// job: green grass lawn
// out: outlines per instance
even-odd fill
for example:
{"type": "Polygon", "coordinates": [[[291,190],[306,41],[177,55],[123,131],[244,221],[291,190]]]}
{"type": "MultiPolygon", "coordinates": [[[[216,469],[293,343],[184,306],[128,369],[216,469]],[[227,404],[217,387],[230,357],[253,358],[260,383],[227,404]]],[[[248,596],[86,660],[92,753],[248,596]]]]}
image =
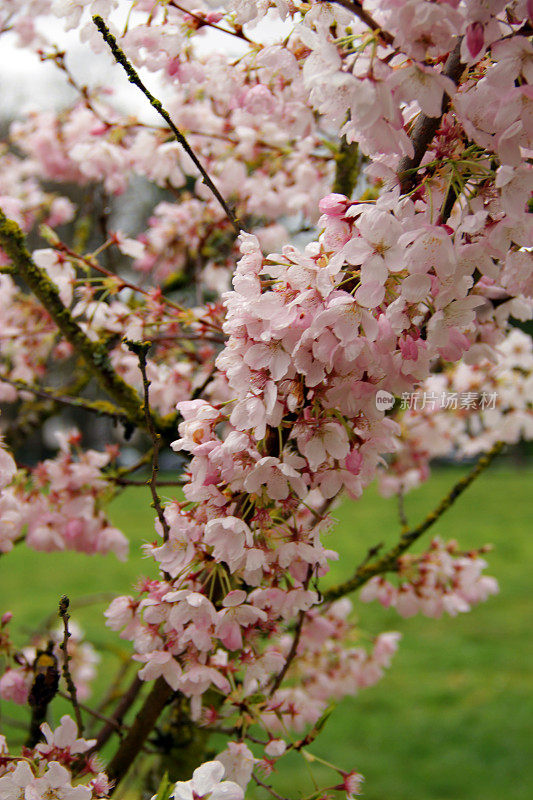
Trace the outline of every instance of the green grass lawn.
{"type": "MultiPolygon", "coordinates": [[[[431,531],[445,538],[457,538],[466,549],[492,542],[489,573],[498,578],[502,592],[466,615],[434,621],[420,617],[404,620],[374,604],[357,606],[361,627],[372,635],[383,630],[400,630],[404,636],[393,665],[381,683],[344,702],[335,710],[321,738],[310,748],[314,753],[345,768],[354,768],[365,774],[364,797],[370,800],[530,800],[533,796],[533,772],[530,755],[532,736],[533,699],[531,618],[528,614],[533,543],[530,533],[532,473],[498,465],[478,479],[431,531]]],[[[104,672],[110,671],[114,656],[108,651],[126,646],[102,624],[103,601],[81,607],[89,595],[127,592],[138,574],[153,574],[152,561],[143,559],[138,545],[153,538],[153,515],[147,490],[130,489],[112,504],[112,520],[131,535],[132,559],[123,565],[111,556],[89,558],[69,553],[42,555],[21,547],[0,562],[0,612],[10,608],[16,613],[12,626],[16,644],[23,646],[25,633],[37,629],[47,616],[54,613],[60,594],[69,594],[73,603],[73,617],[81,623],[91,641],[106,648],[104,672]]],[[[376,541],[393,542],[398,530],[395,501],[383,500],[372,487],[360,502],[342,504],[333,514],[340,521],[326,543],[342,555],[330,574],[331,583],[346,577],[376,541]]],[[[457,469],[437,472],[428,484],[407,498],[406,509],[411,522],[417,522],[437,503],[459,476],[457,469]]],[[[290,757],[276,783],[279,792],[296,799],[312,790],[309,771],[300,758],[290,757]]],[[[4,719],[27,713],[3,702],[4,729],[11,729],[4,719]]],[[[313,773],[322,786],[332,779],[331,771],[313,766],[313,773]]],[[[58,704],[54,714],[64,713],[66,707],[58,704]]],[[[12,742],[22,734],[13,727],[12,742]]]]}

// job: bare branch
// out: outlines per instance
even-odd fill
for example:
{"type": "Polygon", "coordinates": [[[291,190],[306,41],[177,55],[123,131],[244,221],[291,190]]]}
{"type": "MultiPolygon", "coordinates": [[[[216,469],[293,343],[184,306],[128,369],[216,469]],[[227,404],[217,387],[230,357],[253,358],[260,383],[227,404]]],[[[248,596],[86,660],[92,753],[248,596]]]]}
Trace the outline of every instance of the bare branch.
{"type": "Polygon", "coordinates": [[[162,528],[164,541],[168,541],[170,529],[165,517],[160,498],[157,489],[157,479],[159,468],[159,454],[162,443],[162,439],[155,428],[149,402],[149,392],[150,382],[147,376],[146,367],[146,362],[148,350],[151,346],[151,342],[138,342],[126,341],[128,348],[137,355],[143,383],[144,402],[143,407],[145,415],[147,429],[153,443],[152,458],[152,468],[151,477],[149,483],[153,501],[153,506],[157,512],[158,518],[162,528]]]}
{"type": "Polygon", "coordinates": [[[95,15],[93,20],[105,41],[108,45],[117,63],[121,65],[128,76],[128,80],[139,88],[147,98],[152,106],[168,125],[177,141],[180,143],[202,175],[203,181],[213,194],[223,209],[226,215],[232,224],[237,234],[242,230],[233,212],[224,199],[187,141],[185,137],[173,122],[169,114],[159,100],[155,98],[143,83],[124,53],[119,47],[115,38],[110,32],[101,16],[95,15]]]}
{"type": "Polygon", "coordinates": [[[63,675],[71,702],[73,707],[77,725],[78,737],[83,737],[83,724],[80,707],[77,698],[77,691],[70,672],[69,666],[68,641],[71,635],[69,631],[68,624],[70,617],[68,613],[68,609],[70,602],[68,597],[65,595],[61,597],[59,604],[59,614],[63,623],[63,640],[60,645],[63,655],[63,662],[62,669],[63,675]]]}

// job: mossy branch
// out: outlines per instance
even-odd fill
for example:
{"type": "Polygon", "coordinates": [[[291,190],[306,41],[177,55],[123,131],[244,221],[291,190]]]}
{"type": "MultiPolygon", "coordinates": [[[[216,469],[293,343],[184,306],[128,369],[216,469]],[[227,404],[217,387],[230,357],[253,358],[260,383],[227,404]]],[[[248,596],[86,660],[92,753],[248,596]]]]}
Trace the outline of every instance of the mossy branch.
{"type": "Polygon", "coordinates": [[[146,423],[140,399],[135,391],[112,368],[105,345],[91,341],[81,328],[61,301],[57,288],[45,272],[35,264],[26,246],[24,234],[18,225],[6,217],[0,208],[0,245],[11,260],[18,274],[46,309],[65,338],[84,361],[89,371],[96,379],[101,386],[125,412],[130,423],[144,428],[146,423]]]}
{"type": "Polygon", "coordinates": [[[52,401],[55,404],[62,404],[83,409],[98,415],[107,416],[124,423],[128,423],[128,417],[122,410],[107,401],[101,400],[91,400],[84,398],[62,394],[50,388],[33,386],[21,380],[8,378],[4,376],[0,375],[0,383],[6,383],[22,391],[33,394],[37,397],[52,401]]]}
{"type": "Polygon", "coordinates": [[[154,97],[142,81],[122,50],[118,45],[116,39],[110,32],[103,19],[95,14],[93,21],[110,49],[117,63],[121,65],[127,74],[128,80],[142,91],[158,114],[164,119],[176,139],[181,145],[189,156],[201,174],[204,183],[211,191],[221,206],[236,232],[240,234],[241,228],[234,213],[224,199],[202,164],[188,143],[185,137],[173,122],[169,114],[158,99],[154,97]]]}
{"type": "Polygon", "coordinates": [[[354,591],[362,586],[373,577],[396,569],[399,557],[434,524],[451,506],[455,501],[490,464],[502,450],[504,446],[504,442],[497,442],[487,454],[483,455],[469,473],[456,483],[435,509],[415,528],[403,532],[397,544],[379,558],[373,561],[365,559],[348,581],[335,586],[323,593],[323,603],[334,601],[354,591]]]}

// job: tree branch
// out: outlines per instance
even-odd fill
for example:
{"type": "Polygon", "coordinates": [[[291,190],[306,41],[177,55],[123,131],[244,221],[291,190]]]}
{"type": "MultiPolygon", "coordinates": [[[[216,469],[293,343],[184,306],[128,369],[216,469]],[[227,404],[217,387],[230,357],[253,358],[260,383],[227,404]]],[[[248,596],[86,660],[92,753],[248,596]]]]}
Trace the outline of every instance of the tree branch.
{"type": "Polygon", "coordinates": [[[143,83],[124,53],[119,47],[115,38],[110,32],[103,19],[95,14],[93,21],[110,49],[117,63],[121,65],[128,76],[128,80],[139,88],[147,98],[152,106],[168,125],[176,139],[182,146],[201,174],[205,184],[211,191],[221,206],[236,232],[240,234],[241,228],[233,212],[224,199],[187,141],[185,137],[173,122],[169,114],[159,100],[155,98],[143,83]]]}
{"type": "Polygon", "coordinates": [[[332,192],[345,195],[350,200],[358,179],[363,159],[359,152],[359,148],[357,142],[348,143],[343,136],[339,150],[335,157],[335,177],[332,192]]]}
{"type": "Polygon", "coordinates": [[[97,735],[96,743],[89,753],[98,752],[107,742],[113,733],[121,727],[123,718],[131,706],[135,701],[144,683],[136,674],[128,689],[122,694],[116,709],[97,735]]]}
{"type": "Polygon", "coordinates": [[[328,590],[323,593],[323,603],[331,602],[352,592],[359,588],[376,575],[395,570],[398,558],[438,520],[451,506],[455,501],[470,485],[491,463],[504,447],[504,442],[497,442],[488,453],[482,456],[467,476],[458,481],[435,509],[416,527],[403,533],[398,543],[377,560],[368,562],[367,558],[357,569],[353,576],[347,581],[328,590]]]}
{"type": "MultiPolygon", "coordinates": [[[[292,663],[297,654],[297,651],[301,636],[306,614],[306,610],[300,610],[292,644],[283,667],[276,677],[270,691],[271,697],[280,686],[292,663]]],[[[304,589],[308,588],[313,572],[313,567],[309,564],[307,575],[303,585],[304,589]]]]}
{"type": "Polygon", "coordinates": [[[90,340],[61,301],[57,288],[44,271],[35,264],[26,246],[23,232],[15,222],[7,218],[0,208],[0,244],[15,266],[20,276],[46,309],[65,338],[83,359],[91,373],[102,387],[117,403],[126,412],[128,419],[132,424],[145,427],[146,422],[137,393],[112,369],[105,346],[90,340]]]}
{"type": "Polygon", "coordinates": [[[56,394],[54,390],[46,387],[35,387],[21,380],[8,378],[0,374],[0,383],[6,383],[22,391],[28,392],[38,397],[46,399],[62,404],[84,409],[84,410],[101,415],[108,416],[124,423],[128,423],[128,417],[125,412],[105,401],[94,401],[83,398],[66,396],[61,394],[56,394]]]}
{"type": "MultiPolygon", "coordinates": [[[[423,157],[441,123],[442,116],[447,112],[450,104],[450,97],[444,92],[442,103],[441,115],[437,117],[430,117],[424,114],[420,113],[415,124],[410,137],[414,148],[414,155],[410,157],[404,157],[400,162],[398,173],[401,191],[404,195],[416,186],[416,170],[420,165],[423,157]]],[[[460,38],[454,49],[449,55],[442,74],[450,79],[457,85],[466,66],[461,62],[460,53],[462,37],[460,38]]]]}
{"type": "Polygon", "coordinates": [[[164,542],[168,541],[170,529],[165,517],[160,498],[157,489],[157,477],[159,469],[159,454],[162,442],[161,437],[157,432],[155,428],[149,402],[149,392],[150,382],[147,376],[146,367],[147,354],[151,344],[150,342],[138,342],[126,341],[129,350],[137,355],[143,383],[144,402],[143,407],[145,415],[147,429],[153,443],[152,456],[152,469],[149,484],[153,501],[152,505],[156,511],[163,533],[164,542]]]}
{"type": "Polygon", "coordinates": [[[173,690],[166,682],[164,678],[160,677],[156,680],[150,693],[147,697],[142,707],[137,714],[129,732],[119,746],[118,750],[106,769],[106,773],[110,780],[114,782],[114,790],[123,778],[141,750],[147,738],[154,727],[161,712],[173,694],[173,690]]]}
{"type": "Polygon", "coordinates": [[[68,641],[71,635],[69,631],[68,624],[70,617],[68,613],[68,609],[70,602],[68,597],[65,595],[60,598],[58,613],[62,620],[64,633],[63,640],[60,645],[63,655],[63,661],[62,670],[71,703],[73,707],[76,720],[78,737],[83,737],[83,724],[80,707],[78,703],[76,686],[73,681],[69,666],[68,641]]]}

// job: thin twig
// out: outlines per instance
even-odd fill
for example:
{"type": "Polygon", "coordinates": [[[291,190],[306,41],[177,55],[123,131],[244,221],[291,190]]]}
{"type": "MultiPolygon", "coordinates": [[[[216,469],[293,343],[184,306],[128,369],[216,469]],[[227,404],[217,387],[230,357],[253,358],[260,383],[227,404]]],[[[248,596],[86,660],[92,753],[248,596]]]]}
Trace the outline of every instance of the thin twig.
{"type": "MultiPolygon", "coordinates": [[[[293,640],[291,647],[284,664],[283,667],[276,677],[271,688],[269,696],[272,696],[280,686],[292,663],[297,654],[297,650],[299,644],[306,615],[306,611],[302,609],[299,613],[293,640]]],[[[313,573],[313,566],[310,564],[308,568],[308,573],[303,585],[305,590],[309,585],[310,580],[313,573]]]]}
{"type": "MultiPolygon", "coordinates": [[[[148,298],[153,298],[153,291],[146,290],[142,287],[123,278],[114,272],[99,264],[94,257],[80,255],[63,242],[59,241],[53,245],[54,249],[59,252],[68,254],[69,258],[110,278],[116,280],[118,289],[128,288],[137,293],[139,293],[148,298]]],[[[158,298],[159,301],[180,312],[184,311],[183,307],[163,295],[158,298]]]]}
{"type": "MultiPolygon", "coordinates": [[[[78,701],[79,708],[95,718],[99,720],[107,723],[113,726],[117,731],[121,730],[123,726],[112,719],[102,714],[96,710],[78,701]]],[[[67,694],[59,690],[58,695],[64,699],[69,700],[72,698],[67,694]]]]}
{"type": "Polygon", "coordinates": [[[272,787],[267,784],[263,782],[253,773],[252,776],[256,784],[261,787],[265,789],[274,797],[278,800],[288,800],[286,798],[275,791],[272,787]]]}
{"type": "Polygon", "coordinates": [[[405,497],[404,492],[400,489],[397,495],[397,504],[398,514],[402,530],[408,530],[409,526],[408,521],[405,510],[405,505],[404,501],[405,497]]]}
{"type": "Polygon", "coordinates": [[[145,415],[147,429],[153,443],[152,460],[152,470],[149,484],[153,501],[153,506],[156,511],[158,518],[162,528],[164,541],[168,541],[170,530],[169,526],[165,518],[160,498],[157,489],[157,479],[159,468],[159,454],[162,444],[162,438],[156,430],[150,409],[149,398],[149,392],[150,382],[147,376],[146,368],[147,360],[147,354],[151,344],[150,342],[134,342],[126,340],[126,344],[131,351],[136,354],[139,360],[139,367],[142,374],[144,402],[143,407],[145,415]]]}
{"type": "Polygon", "coordinates": [[[71,702],[73,707],[77,725],[78,737],[83,737],[83,724],[80,707],[77,698],[77,691],[70,672],[69,666],[68,641],[71,635],[68,628],[68,624],[70,617],[68,613],[68,609],[70,602],[67,596],[63,595],[59,602],[59,615],[63,622],[63,640],[59,647],[63,653],[63,664],[62,669],[63,675],[71,702]]]}
{"type": "Polygon", "coordinates": [[[185,14],[200,23],[199,27],[208,27],[233,36],[255,47],[261,47],[257,43],[253,42],[244,32],[239,26],[236,30],[229,30],[206,20],[207,19],[192,11],[186,9],[181,6],[174,0],[169,0],[169,5],[185,14]]]}
{"type": "Polygon", "coordinates": [[[154,109],[166,122],[177,140],[182,146],[202,175],[203,181],[213,194],[223,209],[226,215],[231,222],[237,234],[241,232],[241,227],[232,211],[209,176],[202,164],[188,143],[185,137],[173,122],[169,114],[159,100],[155,98],[143,83],[124,53],[119,47],[115,38],[110,32],[103,19],[96,14],[93,19],[95,25],[110,48],[115,59],[123,68],[128,76],[128,80],[139,88],[147,98],[154,109]]]}
{"type": "Polygon", "coordinates": [[[128,689],[122,694],[115,710],[112,715],[97,735],[96,742],[93,748],[89,751],[88,755],[98,751],[104,746],[115,731],[118,725],[120,726],[125,715],[136,699],[144,683],[136,673],[128,689]]]}
{"type": "Polygon", "coordinates": [[[491,463],[504,447],[504,442],[497,442],[487,454],[483,455],[472,469],[466,476],[456,483],[435,509],[416,527],[403,533],[400,538],[399,542],[380,558],[369,563],[363,562],[356,570],[353,576],[347,581],[324,592],[323,597],[323,603],[327,603],[349,594],[359,588],[374,576],[395,570],[397,566],[398,558],[438,520],[451,506],[455,501],[470,485],[491,463]]]}
{"type": "MultiPolygon", "coordinates": [[[[112,477],[108,480],[120,486],[146,486],[151,485],[151,478],[147,480],[136,480],[117,477],[115,478],[112,477]]],[[[158,486],[177,486],[177,487],[186,485],[187,481],[185,480],[169,480],[165,481],[158,481],[158,486]]]]}

